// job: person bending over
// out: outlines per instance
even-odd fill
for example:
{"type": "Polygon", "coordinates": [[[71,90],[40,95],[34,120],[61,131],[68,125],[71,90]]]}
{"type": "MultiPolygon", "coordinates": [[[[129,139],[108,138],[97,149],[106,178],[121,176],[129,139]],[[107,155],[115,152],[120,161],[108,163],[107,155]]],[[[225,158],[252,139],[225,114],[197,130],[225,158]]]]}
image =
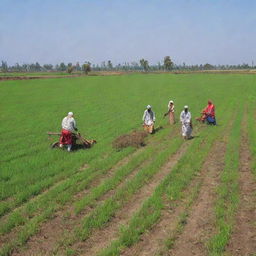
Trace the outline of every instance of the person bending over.
{"type": "Polygon", "coordinates": [[[144,112],[142,120],[143,122],[143,126],[145,131],[151,134],[154,132],[155,113],[152,111],[152,107],[149,105],[148,105],[146,110],[144,112]]]}
{"type": "Polygon", "coordinates": [[[60,140],[60,144],[59,144],[62,149],[63,145],[67,145],[67,151],[70,152],[72,147],[73,142],[72,141],[72,133],[74,133],[78,130],[76,126],[76,121],[75,121],[73,112],[69,112],[67,116],[63,118],[62,123],[62,128],[60,140]]]}

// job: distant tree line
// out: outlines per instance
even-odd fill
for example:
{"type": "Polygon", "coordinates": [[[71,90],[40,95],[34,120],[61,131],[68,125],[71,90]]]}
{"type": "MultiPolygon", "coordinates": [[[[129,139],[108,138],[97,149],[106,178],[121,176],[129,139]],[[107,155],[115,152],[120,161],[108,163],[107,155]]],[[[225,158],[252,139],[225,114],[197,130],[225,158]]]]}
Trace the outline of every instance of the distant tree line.
{"type": "Polygon", "coordinates": [[[78,62],[74,65],[71,63],[64,64],[66,63],[62,62],[61,63],[56,65],[48,64],[40,65],[38,62],[29,64],[21,64],[17,63],[14,65],[8,65],[6,61],[2,61],[0,67],[0,71],[3,72],[59,72],[65,72],[69,73],[76,72],[83,72],[87,73],[91,71],[91,63],[89,62],[85,62],[80,66],[79,62],[78,62]]]}
{"type": "Polygon", "coordinates": [[[45,64],[41,65],[39,62],[28,64],[21,64],[17,63],[14,65],[8,65],[6,61],[1,61],[0,71],[3,72],[65,72],[69,73],[78,72],[83,72],[87,74],[91,71],[140,71],[144,72],[153,71],[183,71],[181,70],[187,71],[214,70],[247,69],[256,68],[253,63],[250,65],[245,63],[237,65],[213,65],[208,63],[204,64],[196,65],[187,65],[185,62],[181,65],[174,64],[170,56],[165,56],[162,62],[158,62],[157,64],[152,64],[150,65],[149,61],[143,58],[136,62],[126,62],[113,65],[111,60],[104,61],[100,64],[93,64],[87,61],[80,65],[79,61],[74,64],[72,63],[66,63],[62,62],[58,64],[54,65],[50,64],[45,64]]]}

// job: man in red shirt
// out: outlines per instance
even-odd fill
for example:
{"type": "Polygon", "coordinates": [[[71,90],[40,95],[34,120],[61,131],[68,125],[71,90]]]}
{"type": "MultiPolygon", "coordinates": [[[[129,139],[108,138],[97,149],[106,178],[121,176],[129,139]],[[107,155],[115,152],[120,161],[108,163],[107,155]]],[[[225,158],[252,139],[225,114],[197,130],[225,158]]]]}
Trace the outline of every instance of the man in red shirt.
{"type": "Polygon", "coordinates": [[[215,112],[215,107],[211,100],[208,100],[208,104],[206,108],[203,111],[203,112],[205,116],[205,120],[206,120],[208,124],[215,125],[216,125],[215,112]]]}

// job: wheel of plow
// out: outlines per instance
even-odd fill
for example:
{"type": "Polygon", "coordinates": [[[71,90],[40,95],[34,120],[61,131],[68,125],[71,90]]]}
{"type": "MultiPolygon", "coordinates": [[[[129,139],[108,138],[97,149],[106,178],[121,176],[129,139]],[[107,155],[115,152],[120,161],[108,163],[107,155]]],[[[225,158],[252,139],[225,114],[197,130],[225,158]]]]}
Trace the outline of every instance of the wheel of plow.
{"type": "Polygon", "coordinates": [[[52,150],[54,148],[58,148],[59,146],[59,142],[55,142],[52,144],[51,145],[52,150]]]}

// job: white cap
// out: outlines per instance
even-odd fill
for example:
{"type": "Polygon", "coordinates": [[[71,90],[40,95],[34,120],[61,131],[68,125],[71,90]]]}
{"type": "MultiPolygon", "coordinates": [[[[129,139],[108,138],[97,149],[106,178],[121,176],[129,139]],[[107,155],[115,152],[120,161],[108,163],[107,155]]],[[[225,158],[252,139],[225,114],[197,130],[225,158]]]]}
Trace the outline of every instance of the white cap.
{"type": "Polygon", "coordinates": [[[151,105],[147,105],[147,109],[151,109],[151,105]]]}
{"type": "Polygon", "coordinates": [[[185,104],[184,109],[188,109],[188,106],[186,105],[185,104]]]}
{"type": "Polygon", "coordinates": [[[68,112],[69,117],[70,116],[73,116],[73,112],[68,112]]]}
{"type": "Polygon", "coordinates": [[[174,103],[171,99],[169,102],[170,105],[170,103],[174,103]]]}

